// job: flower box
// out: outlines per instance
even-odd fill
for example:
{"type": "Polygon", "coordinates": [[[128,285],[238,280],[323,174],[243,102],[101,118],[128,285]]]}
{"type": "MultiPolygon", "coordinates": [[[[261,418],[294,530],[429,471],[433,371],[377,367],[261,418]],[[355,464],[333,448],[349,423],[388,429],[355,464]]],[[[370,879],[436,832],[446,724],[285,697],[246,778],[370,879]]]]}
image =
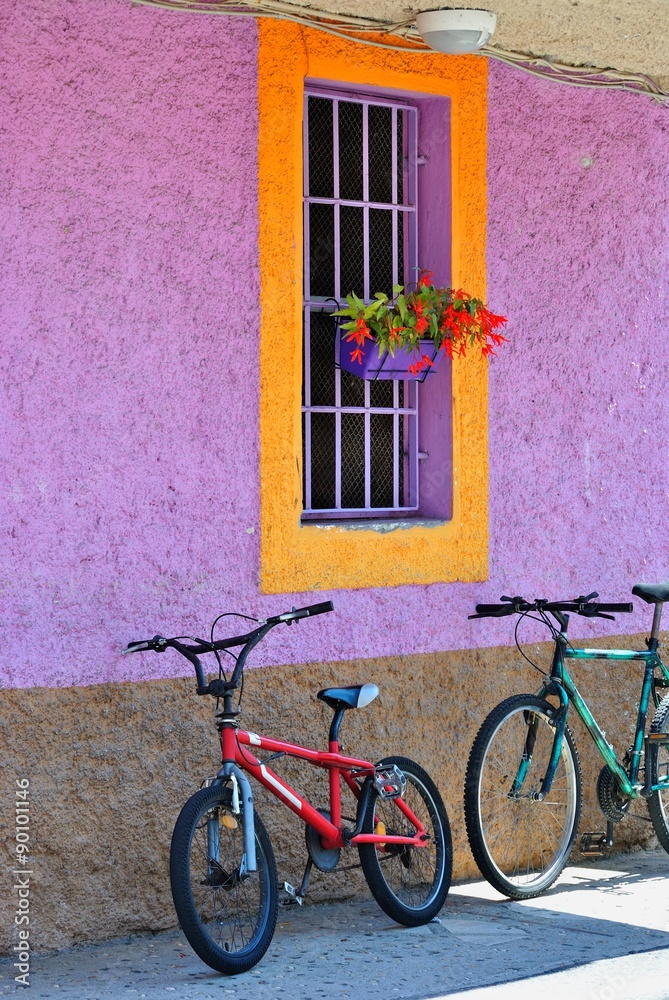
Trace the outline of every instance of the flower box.
{"type": "Polygon", "coordinates": [[[387,351],[380,358],[376,341],[369,341],[361,348],[362,360],[352,360],[351,356],[356,345],[345,340],[346,333],[338,327],[337,338],[337,355],[341,369],[366,380],[403,380],[423,382],[427,376],[435,371],[445,352],[436,348],[434,342],[429,339],[420,341],[420,351],[407,348],[397,348],[393,356],[387,351]],[[410,373],[409,368],[425,355],[432,363],[416,374],[410,373]]]}
{"type": "Polygon", "coordinates": [[[346,307],[331,314],[339,320],[339,355],[340,367],[365,379],[410,379],[422,382],[439,360],[440,352],[453,356],[464,357],[468,348],[478,345],[484,358],[495,354],[494,349],[507,340],[498,330],[506,323],[506,318],[488,311],[482,301],[459,289],[434,287],[432,272],[421,270],[415,289],[406,294],[402,285],[394,285],[391,300],[385,292],[376,292],[371,302],[363,302],[353,291],[346,296],[346,307]]]}

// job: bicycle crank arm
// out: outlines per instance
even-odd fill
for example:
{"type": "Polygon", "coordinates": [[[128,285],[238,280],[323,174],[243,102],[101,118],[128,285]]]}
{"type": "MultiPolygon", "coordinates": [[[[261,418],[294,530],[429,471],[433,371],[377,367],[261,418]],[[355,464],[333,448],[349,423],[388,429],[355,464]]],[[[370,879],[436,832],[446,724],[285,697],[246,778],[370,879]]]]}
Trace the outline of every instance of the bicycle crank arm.
{"type": "Polygon", "coordinates": [[[431,838],[425,833],[417,834],[413,837],[385,834],[360,834],[356,835],[352,838],[350,843],[354,845],[363,844],[393,844],[417,847],[423,847],[427,846],[431,838]]]}

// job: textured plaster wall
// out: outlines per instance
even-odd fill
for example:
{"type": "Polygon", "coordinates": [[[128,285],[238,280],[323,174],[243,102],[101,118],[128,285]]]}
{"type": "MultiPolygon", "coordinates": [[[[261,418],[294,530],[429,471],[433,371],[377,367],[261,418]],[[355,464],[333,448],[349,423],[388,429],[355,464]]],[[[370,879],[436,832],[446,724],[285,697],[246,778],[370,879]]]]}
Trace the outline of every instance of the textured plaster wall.
{"type": "MultiPolygon", "coordinates": [[[[252,21],[183,17],[106,0],[5,2],[0,15],[1,268],[2,574],[0,665],[6,687],[1,699],[0,761],[7,790],[18,774],[31,779],[36,852],[41,860],[35,882],[37,948],[173,923],[165,864],[172,822],[183,798],[217,762],[208,709],[185,682],[158,678],[183,671],[174,656],[119,658],[120,645],[145,633],[201,631],[220,609],[267,610],[326,597],[325,593],[259,597],[256,26],[252,21]]],[[[472,604],[507,591],[563,595],[597,586],[609,599],[625,599],[633,582],[667,578],[667,360],[662,339],[667,317],[667,188],[669,121],[665,113],[638,97],[567,90],[492,66],[489,89],[489,172],[488,299],[509,316],[512,342],[490,367],[490,581],[332,593],[341,613],[274,634],[254,662],[294,664],[249,676],[245,723],[310,741],[323,735],[328,713],[313,704],[313,692],[326,683],[377,680],[382,700],[350,718],[345,745],[373,756],[400,750],[420,758],[443,788],[457,841],[457,875],[474,870],[462,838],[461,775],[474,732],[490,706],[512,691],[536,686],[506,648],[509,626],[466,622],[472,604]]],[[[619,692],[631,714],[637,669],[621,665],[585,670],[579,685],[604,719],[609,690],[619,692]]],[[[302,862],[297,824],[281,822],[265,801],[284,876],[295,882],[302,862]]],[[[606,726],[618,750],[626,749],[630,715],[606,726]]],[[[645,611],[607,631],[643,631],[650,617],[645,611]]],[[[625,822],[620,843],[643,841],[647,828],[625,822]]],[[[580,733],[590,791],[597,767],[580,733]]],[[[590,793],[584,827],[599,823],[590,793]]],[[[0,816],[0,832],[11,838],[8,807],[0,816]]]]}
{"type": "MultiPolygon", "coordinates": [[[[495,65],[490,66],[488,300],[509,316],[512,342],[490,366],[490,580],[480,583],[259,596],[256,155],[256,27],[253,21],[190,17],[112,3],[7,4],[0,15],[3,171],[0,180],[2,234],[2,526],[4,534],[0,668],[6,685],[91,683],[185,672],[174,656],[118,658],[120,645],[142,633],[201,631],[220,610],[270,611],[332,595],[340,613],[269,638],[255,663],[305,662],[453,649],[509,642],[508,627],[466,622],[473,603],[511,590],[559,596],[596,587],[610,599],[624,599],[636,579],[664,579],[667,575],[667,364],[662,342],[668,301],[666,204],[669,122],[665,111],[637,96],[562,88],[495,65]]],[[[647,610],[608,632],[647,628],[647,610]]],[[[576,623],[583,634],[605,630],[576,623]]]]}
{"type": "MultiPolygon", "coordinates": [[[[31,912],[31,946],[38,950],[176,925],[169,885],[169,844],[174,823],[182,804],[219,765],[220,753],[212,717],[213,701],[196,698],[192,681],[170,680],[0,692],[0,714],[15,724],[0,731],[0,755],[31,780],[31,826],[34,857],[31,912]],[[24,733],[42,722],[28,741],[24,733]]],[[[246,682],[242,723],[253,731],[282,734],[308,746],[325,746],[331,712],[313,696],[321,686],[377,681],[382,693],[367,708],[347,713],[340,733],[346,751],[376,760],[392,752],[418,759],[436,779],[444,798],[453,832],[455,878],[477,875],[465,838],[461,795],[468,751],[481,720],[491,705],[507,694],[510,683],[519,691],[535,687],[531,669],[505,648],[436,655],[278,667],[251,672],[246,682]]],[[[256,784],[254,802],[269,831],[277,860],[279,880],[299,885],[306,859],[303,823],[256,784]]],[[[284,758],[271,766],[318,807],[328,808],[327,778],[321,770],[284,758]]],[[[314,870],[307,902],[358,894],[370,898],[359,872],[338,871],[326,876],[314,870]]],[[[591,791],[600,766],[579,726],[575,727],[587,792],[581,830],[599,830],[602,822],[591,791]]],[[[617,750],[625,750],[629,736],[623,712],[634,713],[632,683],[621,693],[620,713],[607,730],[617,750]]],[[[11,952],[15,897],[8,891],[0,895],[0,953],[11,952]]],[[[648,824],[628,817],[616,830],[616,846],[648,843],[652,830],[648,824]]],[[[600,675],[587,677],[581,688],[600,715],[607,697],[600,675]]],[[[0,835],[13,835],[10,806],[0,812],[0,835]]],[[[636,681],[636,665],[615,665],[617,677],[636,681]]],[[[355,864],[358,854],[353,850],[342,854],[342,865],[355,864]]],[[[344,796],[344,816],[354,816],[351,798],[344,796]]],[[[531,650],[545,664],[548,649],[531,650]]]]}
{"type": "MultiPolygon", "coordinates": [[[[666,348],[669,301],[669,113],[633,96],[552,86],[491,63],[489,113],[489,162],[488,295],[509,317],[511,343],[491,366],[490,409],[491,582],[483,588],[489,597],[500,593],[575,594],[597,589],[609,599],[626,599],[633,582],[666,580],[669,576],[669,353],[666,348]]],[[[649,609],[638,600],[634,623],[641,629],[650,627],[649,609]]],[[[632,620],[624,616],[615,630],[628,631],[632,620]]]]}
{"type": "MultiPolygon", "coordinates": [[[[149,628],[179,631],[227,605],[248,607],[257,574],[258,417],[257,130],[257,30],[255,20],[185,17],[113,0],[7,0],[0,10],[0,232],[0,328],[3,346],[0,355],[0,522],[3,538],[0,627],[1,671],[6,685],[86,683],[146,675],[149,664],[118,660],[120,644],[149,628]]],[[[150,664],[169,673],[173,663],[150,664]]]]}

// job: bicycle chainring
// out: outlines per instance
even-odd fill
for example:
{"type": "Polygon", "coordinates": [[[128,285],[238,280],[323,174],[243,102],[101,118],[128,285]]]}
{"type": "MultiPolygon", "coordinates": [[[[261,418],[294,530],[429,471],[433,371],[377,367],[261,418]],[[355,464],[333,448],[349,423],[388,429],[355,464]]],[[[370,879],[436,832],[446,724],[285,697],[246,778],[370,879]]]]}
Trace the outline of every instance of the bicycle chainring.
{"type": "MultiPolygon", "coordinates": [[[[340,855],[340,848],[328,849],[323,847],[320,836],[316,830],[307,824],[305,827],[305,836],[306,844],[309,855],[318,869],[323,872],[332,872],[336,867],[339,861],[340,855]]],[[[321,815],[330,821],[330,814],[328,810],[319,809],[321,815]]]]}
{"type": "Polygon", "coordinates": [[[615,823],[624,819],[628,811],[631,801],[630,797],[623,794],[612,772],[605,766],[600,772],[597,783],[597,796],[600,807],[605,817],[615,823]]]}

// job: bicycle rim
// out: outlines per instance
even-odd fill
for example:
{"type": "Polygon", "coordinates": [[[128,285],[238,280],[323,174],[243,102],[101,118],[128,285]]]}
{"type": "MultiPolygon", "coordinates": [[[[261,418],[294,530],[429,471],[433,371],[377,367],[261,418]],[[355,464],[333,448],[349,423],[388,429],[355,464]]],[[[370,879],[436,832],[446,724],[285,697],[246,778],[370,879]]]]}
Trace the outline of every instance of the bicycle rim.
{"type": "MultiPolygon", "coordinates": [[[[418,848],[398,845],[360,845],[359,852],[364,874],[374,897],[387,914],[401,923],[412,927],[430,921],[443,906],[450,884],[452,861],[451,835],[447,815],[437,788],[424,770],[418,765],[404,757],[389,757],[380,763],[398,764],[407,780],[403,800],[424,827],[429,838],[425,847],[418,848]]],[[[373,794],[368,807],[365,829],[401,836],[413,836],[416,828],[400,810],[395,799],[384,800],[373,794]]]]}
{"type": "MultiPolygon", "coordinates": [[[[669,852],[669,789],[655,792],[647,801],[648,810],[656,834],[663,848],[669,852]]],[[[651,780],[653,784],[666,779],[669,774],[669,747],[661,745],[652,747],[646,765],[650,770],[651,780]]],[[[660,733],[667,733],[669,726],[669,694],[662,701],[656,713],[650,730],[651,734],[660,733]]]]}
{"type": "Polygon", "coordinates": [[[201,790],[185,804],[174,831],[171,858],[171,879],[175,908],[185,934],[197,954],[211,967],[228,974],[246,971],[258,962],[268,947],[274,931],[277,903],[276,868],[270,843],[259,816],[255,816],[257,872],[245,873],[242,866],[244,853],[242,815],[233,815],[230,806],[231,793],[228,787],[216,786],[201,790]]]}
{"type": "Polygon", "coordinates": [[[501,704],[486,720],[472,749],[467,775],[466,808],[467,827],[474,856],[484,876],[503,893],[513,898],[526,898],[543,892],[555,881],[567,862],[576,836],[580,814],[580,773],[577,754],[570,731],[566,730],[555,776],[550,791],[542,801],[537,798],[550,759],[554,738],[550,705],[532,696],[519,696],[501,704]],[[536,739],[527,771],[520,789],[514,793],[513,786],[523,755],[529,725],[536,723],[536,739]]]}

